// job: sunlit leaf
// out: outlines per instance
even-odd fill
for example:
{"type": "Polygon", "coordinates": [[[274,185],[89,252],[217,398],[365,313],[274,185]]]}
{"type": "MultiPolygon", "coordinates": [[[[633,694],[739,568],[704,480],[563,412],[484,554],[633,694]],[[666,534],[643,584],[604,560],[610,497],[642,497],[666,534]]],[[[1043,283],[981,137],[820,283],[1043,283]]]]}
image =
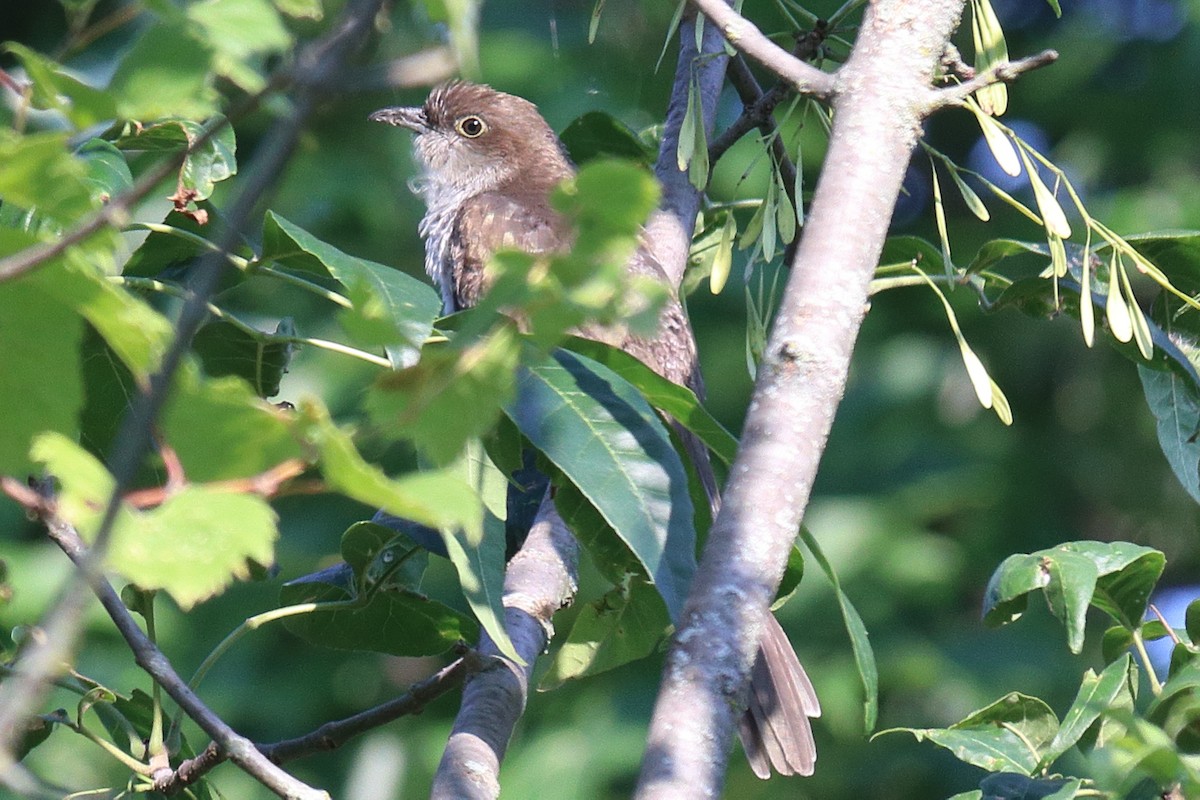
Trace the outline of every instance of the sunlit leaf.
{"type": "Polygon", "coordinates": [[[1013,144],[1008,135],[996,121],[973,104],[967,104],[974,113],[986,143],[1002,170],[1009,175],[1015,177],[1021,174],[1021,161],[1013,144]]]}

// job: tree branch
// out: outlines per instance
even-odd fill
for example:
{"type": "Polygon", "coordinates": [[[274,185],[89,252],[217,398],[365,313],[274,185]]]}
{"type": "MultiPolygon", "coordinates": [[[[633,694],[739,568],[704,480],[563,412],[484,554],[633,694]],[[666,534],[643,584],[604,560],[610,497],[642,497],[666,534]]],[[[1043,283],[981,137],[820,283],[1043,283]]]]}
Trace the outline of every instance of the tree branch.
{"type": "MultiPolygon", "coordinates": [[[[406,715],[417,713],[434,699],[460,685],[468,668],[469,658],[461,657],[429,677],[413,685],[401,696],[346,718],[325,723],[308,734],[268,744],[256,744],[258,751],[276,765],[311,755],[336,749],[352,738],[406,715]]],[[[155,781],[154,790],[171,795],[194,783],[213,768],[226,760],[226,754],[215,742],[211,742],[199,755],[180,763],[170,775],[155,781]]]]}
{"type": "MultiPolygon", "coordinates": [[[[343,16],[327,36],[312,43],[298,55],[294,71],[298,84],[292,113],[276,124],[258,151],[249,176],[229,210],[228,226],[217,243],[217,252],[200,256],[192,272],[193,294],[181,309],[172,341],[147,389],[135,394],[117,432],[110,468],[115,482],[92,545],[77,562],[77,571],[43,619],[41,627],[45,635],[23,649],[17,663],[21,675],[0,685],[0,774],[8,774],[17,733],[45,696],[49,681],[67,660],[79,633],[89,583],[97,593],[107,584],[99,569],[124,496],[152,442],[152,426],[167,396],[171,380],[195,334],[207,315],[207,304],[218,285],[224,261],[222,252],[233,248],[239,232],[282,170],[315,103],[311,85],[322,75],[335,69],[368,29],[383,0],[351,0],[343,16]]],[[[302,790],[298,796],[322,796],[295,782],[302,790]]],[[[235,760],[250,756],[230,750],[235,760]]],[[[239,749],[242,743],[230,740],[239,749]]]]}
{"type": "Polygon", "coordinates": [[[515,725],[524,710],[532,668],[550,640],[553,614],[572,600],[577,584],[578,544],[547,496],[523,546],[508,564],[505,579],[505,625],[513,644],[526,665],[522,666],[506,658],[484,633],[478,650],[488,663],[466,681],[460,710],[434,779],[431,795],[432,800],[490,800],[499,796],[499,767],[515,725]]]}
{"type": "Polygon", "coordinates": [[[774,43],[751,22],[739,14],[723,0],[692,0],[694,6],[706,15],[722,32],[725,38],[732,46],[760,63],[792,86],[796,91],[824,99],[831,97],[835,91],[836,83],[834,74],[827,73],[796,57],[774,43]]]}
{"type": "Polygon", "coordinates": [[[961,83],[936,90],[924,111],[928,113],[947,106],[960,105],[972,94],[982,88],[998,82],[1011,83],[1023,74],[1054,62],[1058,57],[1058,52],[1048,48],[1040,53],[1017,60],[997,64],[961,83]]]}
{"type": "MultiPolygon", "coordinates": [[[[137,664],[149,674],[213,739],[226,756],[253,777],[281,797],[305,800],[329,800],[326,792],[313,788],[296,779],[266,758],[250,740],[237,733],[203,703],[175,671],[167,658],[140,628],[112,585],[100,575],[90,581],[93,591],[129,646],[137,664]]],[[[88,549],[74,528],[54,516],[51,509],[43,508],[44,520],[51,538],[77,566],[90,558],[88,549]]]]}
{"type": "Polygon", "coordinates": [[[909,158],[925,113],[937,60],[962,11],[962,0],[933,0],[921,4],[900,0],[877,0],[868,7],[856,46],[841,70],[829,150],[759,372],[735,463],[668,657],[637,790],[636,798],[716,798],[722,785],[737,712],[742,707],[766,612],[777,588],[809,496],[834,414],[843,392],[852,348],[867,305],[868,290],[909,158]]]}
{"type": "Polygon", "coordinates": [[[697,51],[693,26],[682,25],[679,34],[680,50],[656,165],[655,172],[663,191],[660,207],[647,224],[647,246],[664,271],[671,286],[677,289],[681,282],[687,264],[702,193],[691,184],[687,172],[679,169],[677,156],[680,130],[686,113],[690,88],[694,81],[698,87],[702,118],[705,122],[706,139],[711,137],[717,102],[724,83],[728,59],[724,51],[723,37],[713,24],[705,22],[701,49],[697,51]]]}

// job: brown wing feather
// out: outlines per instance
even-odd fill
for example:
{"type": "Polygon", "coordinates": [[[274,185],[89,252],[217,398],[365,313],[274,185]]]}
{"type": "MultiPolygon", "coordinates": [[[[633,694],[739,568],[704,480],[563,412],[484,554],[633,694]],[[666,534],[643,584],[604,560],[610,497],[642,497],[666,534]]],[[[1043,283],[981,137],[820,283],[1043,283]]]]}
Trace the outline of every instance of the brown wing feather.
{"type": "Polygon", "coordinates": [[[454,271],[453,288],[456,307],[460,309],[475,306],[489,285],[485,267],[492,254],[501,249],[514,249],[534,254],[555,252],[567,246],[570,240],[569,228],[561,216],[548,205],[544,198],[530,197],[505,193],[489,192],[470,198],[462,204],[453,224],[451,238],[451,263],[460,264],[461,268],[454,271]]]}

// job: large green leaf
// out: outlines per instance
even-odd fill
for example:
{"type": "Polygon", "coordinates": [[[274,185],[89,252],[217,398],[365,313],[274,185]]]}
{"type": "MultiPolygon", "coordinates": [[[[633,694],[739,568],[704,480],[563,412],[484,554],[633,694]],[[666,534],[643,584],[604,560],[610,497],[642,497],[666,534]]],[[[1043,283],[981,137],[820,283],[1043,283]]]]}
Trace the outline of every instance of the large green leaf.
{"type": "Polygon", "coordinates": [[[388,513],[437,529],[461,527],[473,531],[481,530],[483,515],[482,499],[458,474],[447,470],[416,473],[392,479],[376,466],[367,462],[355,447],[350,435],[333,424],[326,409],[312,398],[301,403],[298,421],[302,435],[318,455],[321,471],[330,488],[368,505],[382,509],[388,513]]]}
{"type": "Polygon", "coordinates": [[[1053,739],[1059,728],[1058,720],[1051,709],[1039,698],[1013,692],[947,728],[895,728],[882,731],[876,736],[896,732],[909,732],[919,741],[928,740],[950,751],[960,760],[992,772],[1016,772],[1028,776],[1033,774],[1041,759],[1042,749],[1053,739]]]}
{"type": "Polygon", "coordinates": [[[235,132],[223,117],[216,116],[203,123],[188,118],[178,117],[159,119],[151,124],[128,127],[126,132],[116,140],[115,145],[122,150],[164,152],[176,152],[192,146],[209,130],[217,129],[205,142],[187,155],[179,171],[179,188],[186,195],[186,199],[193,202],[209,198],[216,184],[237,173],[235,132]]]}
{"type": "Polygon", "coordinates": [[[582,607],[565,641],[557,653],[541,684],[541,689],[554,689],[569,680],[596,674],[645,657],[651,653],[664,641],[670,622],[665,605],[653,586],[638,577],[631,576],[624,584],[615,587],[598,599],[582,607]]]}
{"type": "Polygon", "coordinates": [[[268,212],[264,223],[262,259],[330,275],[347,287],[355,307],[342,315],[342,325],[365,346],[382,345],[395,368],[411,366],[417,362],[421,346],[432,331],[433,321],[441,312],[441,300],[430,286],[398,270],[349,255],[316,237],[273,212],[268,212]]]}
{"type": "Polygon", "coordinates": [[[567,348],[604,365],[636,387],[653,406],[667,413],[703,441],[706,446],[727,465],[732,463],[737,449],[737,440],[703,405],[692,391],[661,376],[638,359],[619,349],[594,340],[572,337],[564,344],[567,348]]]}
{"type": "Polygon", "coordinates": [[[627,159],[649,166],[653,161],[654,151],[638,137],[636,133],[611,115],[598,111],[589,111],[571,122],[562,132],[560,137],[572,160],[578,165],[602,157],[607,157],[627,159]]]}
{"type": "Polygon", "coordinates": [[[1101,716],[1107,712],[1128,685],[1132,666],[1132,659],[1126,651],[1118,660],[1112,662],[1098,675],[1089,669],[1084,675],[1077,696],[1064,716],[1060,727],[1042,757],[1042,765],[1048,767],[1060,756],[1076,744],[1101,716]]]}
{"type": "MultiPolygon", "coordinates": [[[[267,565],[273,561],[273,542],[277,538],[276,515],[262,498],[190,485],[168,495],[164,503],[152,510],[140,513],[122,505],[114,527],[105,563],[143,589],[165,589],[184,609],[220,592],[234,579],[249,577],[248,560],[267,565]]],[[[58,507],[60,516],[77,527],[86,541],[94,536],[115,482],[100,462],[66,437],[50,433],[37,437],[31,454],[61,485],[58,507]]]]}
{"type": "Polygon", "coordinates": [[[508,483],[504,475],[491,461],[478,440],[470,442],[458,460],[448,471],[463,478],[464,482],[473,487],[484,504],[483,525],[477,528],[458,526],[444,530],[443,535],[449,557],[456,570],[463,593],[480,623],[503,654],[518,663],[525,664],[511,642],[504,623],[505,616],[503,602],[506,545],[505,522],[508,483]]]}
{"type": "Polygon", "coordinates": [[[259,92],[266,86],[266,79],[262,73],[265,56],[282,52],[291,46],[292,38],[275,8],[268,0],[208,0],[190,4],[185,8],[188,19],[197,26],[204,41],[215,53],[213,63],[217,72],[230,80],[246,92],[259,92]]]}
{"type": "Polygon", "coordinates": [[[405,369],[381,374],[369,391],[365,404],[373,422],[385,437],[408,437],[433,463],[448,463],[458,456],[468,441],[486,434],[494,427],[504,405],[514,394],[514,375],[521,347],[514,327],[501,324],[486,336],[463,346],[456,342],[432,343],[423,349],[418,363],[405,369]]]}
{"type": "Polygon", "coordinates": [[[209,481],[248,477],[262,473],[288,459],[301,459],[304,455],[294,434],[288,414],[275,408],[258,397],[244,380],[235,377],[203,378],[193,364],[189,364],[177,374],[173,390],[162,415],[161,426],[166,443],[176,451],[190,481],[209,481]]]}
{"type": "Polygon", "coordinates": [[[187,25],[180,21],[162,21],[147,28],[123,57],[108,87],[109,92],[116,100],[118,118],[134,120],[154,120],[171,116],[190,119],[205,118],[216,111],[218,97],[212,85],[212,51],[195,37],[187,25]]]}
{"type": "Polygon", "coordinates": [[[73,436],[79,425],[79,415],[84,403],[84,388],[81,376],[80,348],[83,335],[83,322],[72,309],[42,289],[42,277],[36,274],[20,280],[0,284],[0,404],[4,409],[4,420],[0,427],[0,474],[22,476],[32,471],[29,449],[34,436],[44,431],[54,431],[73,436]]]}
{"type": "Polygon", "coordinates": [[[695,537],[687,474],[661,420],[637,390],[609,368],[577,354],[559,350],[549,357],[529,352],[524,360],[528,366],[518,373],[518,399],[505,410],[520,430],[570,481],[628,546],[657,588],[674,618],[681,611],[695,566],[695,537]]]}
{"type": "MultiPolygon", "coordinates": [[[[202,362],[205,373],[213,377],[236,376],[247,382],[259,397],[267,398],[278,394],[282,377],[286,371],[294,347],[288,343],[266,341],[262,338],[253,336],[231,323],[215,320],[204,325],[193,338],[192,348],[202,362]]],[[[286,321],[280,323],[280,327],[286,329],[286,321]]]]}
{"type": "Polygon", "coordinates": [[[1136,627],[1144,614],[1149,597],[1165,564],[1162,552],[1123,542],[1110,543],[1081,541],[1068,543],[1030,554],[1016,554],[1006,559],[991,576],[984,598],[984,621],[991,625],[1002,625],[1019,618],[1026,608],[1029,594],[1038,590],[1044,591],[1051,610],[1068,627],[1068,642],[1072,652],[1080,652],[1084,638],[1085,613],[1089,604],[1102,610],[1128,629],[1136,627]]]}

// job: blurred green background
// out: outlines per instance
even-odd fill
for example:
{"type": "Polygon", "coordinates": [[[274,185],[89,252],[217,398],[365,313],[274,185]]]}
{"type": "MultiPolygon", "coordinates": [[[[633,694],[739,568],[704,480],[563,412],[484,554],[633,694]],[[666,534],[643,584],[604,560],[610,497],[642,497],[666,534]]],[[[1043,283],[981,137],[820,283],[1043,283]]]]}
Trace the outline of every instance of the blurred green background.
{"type": "MultiPolygon", "coordinates": [[[[1165,550],[1169,561],[1163,586],[1198,584],[1197,507],[1178,485],[1161,454],[1133,365],[1104,344],[1088,350],[1070,319],[1034,320],[1010,312],[987,317],[965,290],[951,296],[966,335],[1012,403],[1016,423],[1008,430],[977,404],[938,300],[923,288],[878,295],[868,316],[806,523],[825,547],[870,630],[881,673],[880,726],[942,727],[1013,689],[1043,697],[1060,713],[1068,706],[1084,669],[1101,665],[1093,629],[1083,658],[1070,657],[1061,628],[1039,607],[1005,630],[985,630],[978,617],[987,578],[1004,557],[1076,539],[1127,540],[1165,550]]],[[[1013,86],[1007,121],[1069,172],[1094,214],[1121,234],[1200,226],[1200,99],[1191,78],[1200,72],[1197,0],[1065,0],[1059,21],[1044,0],[994,0],[1015,57],[1053,46],[1062,58],[1013,86]]],[[[603,109],[639,130],[660,122],[674,67],[674,45],[654,72],[674,4],[607,0],[594,45],[587,42],[591,2],[554,0],[537,4],[486,3],[478,26],[482,79],[533,100],[559,131],[586,110],[603,109]]],[[[407,135],[365,120],[379,106],[420,103],[425,90],[382,93],[342,92],[327,98],[269,207],[348,252],[422,275],[422,250],[415,230],[422,208],[404,185],[414,174],[407,135]]],[[[727,797],[940,798],[976,786],[977,771],[904,734],[866,741],[856,673],[829,584],[812,568],[794,600],[779,614],[819,691],[825,712],[816,727],[819,761],[814,778],[758,782],[739,756],[732,758],[727,797]]],[[[504,797],[618,798],[632,790],[661,662],[655,659],[532,698],[502,770],[504,797]]],[[[261,742],[285,738],[389,698],[439,664],[313,649],[277,626],[267,626],[234,649],[204,682],[201,695],[238,730],[261,742]]],[[[163,608],[162,647],[185,676],[242,618],[274,606],[279,583],[331,563],[344,528],[373,510],[322,495],[282,499],[277,578],[238,586],[186,615],[163,608]]],[[[402,719],[337,751],[291,764],[298,777],[353,800],[423,795],[435,767],[458,701],[450,694],[414,718],[402,719]]],[[[736,433],[752,386],[745,364],[745,305],[738,265],[721,297],[702,286],[690,299],[712,410],[736,433]]],[[[4,626],[32,623],[68,574],[65,559],[9,504],[0,504],[0,543],[15,595],[0,614],[4,626]]],[[[294,361],[278,400],[316,393],[346,418],[353,418],[370,369],[327,353],[305,350],[294,361]]],[[[115,784],[123,773],[97,750],[61,729],[29,759],[37,772],[71,788],[115,784]]],[[[99,608],[93,609],[78,669],[122,691],[149,686],[99,608]]],[[[983,241],[1002,236],[1038,240],[1038,228],[992,203],[993,222],[979,223],[955,196],[947,199],[953,254],[965,264],[983,241]]],[[[0,35],[52,53],[66,30],[58,3],[1,0],[0,35]]],[[[420,7],[392,7],[367,57],[374,60],[402,56],[443,36],[420,7]]],[[[748,139],[716,166],[711,193],[716,200],[762,196],[766,171],[748,139]]],[[[966,166],[989,168],[971,115],[950,109],[929,123],[928,140],[966,166]]],[[[894,232],[935,239],[927,159],[917,156],[895,218],[894,232]]],[[[306,298],[272,291],[248,301],[246,312],[265,323],[286,314],[312,320],[317,310],[306,298]]],[[[120,28],[66,62],[101,81],[130,33],[120,28]]],[[[228,799],[270,796],[231,766],[213,774],[228,799]]],[[[243,165],[272,117],[269,109],[237,127],[243,165]]],[[[817,179],[821,155],[816,125],[802,131],[806,185],[817,179]]],[[[768,32],[786,25],[774,4],[751,2],[743,10],[768,32]]],[[[740,111],[735,94],[725,91],[718,125],[728,124],[740,111]]],[[[446,564],[434,564],[434,585],[454,581],[446,564]]],[[[826,15],[840,4],[826,0],[806,6],[826,15]]],[[[102,0],[97,16],[118,7],[116,0],[102,0]]],[[[165,203],[141,211],[161,219],[165,203]]]]}

